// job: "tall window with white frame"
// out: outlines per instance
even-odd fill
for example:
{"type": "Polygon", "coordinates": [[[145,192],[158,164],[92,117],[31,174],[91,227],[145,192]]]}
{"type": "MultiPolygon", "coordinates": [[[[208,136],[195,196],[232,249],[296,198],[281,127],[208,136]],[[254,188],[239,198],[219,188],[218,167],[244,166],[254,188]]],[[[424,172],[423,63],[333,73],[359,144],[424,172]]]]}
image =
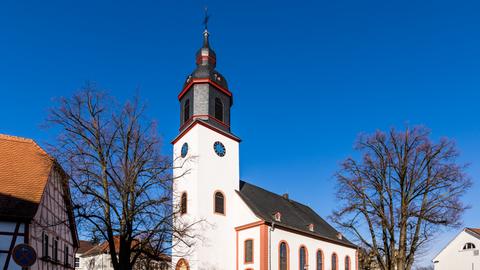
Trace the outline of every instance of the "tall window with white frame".
{"type": "Polygon", "coordinates": [[[53,241],[52,252],[53,260],[57,262],[58,260],[58,239],[54,238],[53,241]]]}

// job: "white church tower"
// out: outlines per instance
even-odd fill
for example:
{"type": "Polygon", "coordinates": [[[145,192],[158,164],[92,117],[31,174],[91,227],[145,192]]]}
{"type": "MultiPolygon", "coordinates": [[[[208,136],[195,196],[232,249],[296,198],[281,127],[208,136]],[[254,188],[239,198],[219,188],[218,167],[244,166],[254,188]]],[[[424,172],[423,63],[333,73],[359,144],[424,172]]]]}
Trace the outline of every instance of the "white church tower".
{"type": "Polygon", "coordinates": [[[196,68],[186,80],[183,89],[178,97],[181,109],[180,118],[180,134],[173,141],[176,168],[174,170],[174,204],[179,206],[177,218],[178,222],[195,223],[188,234],[196,236],[190,248],[184,243],[177,243],[172,253],[172,264],[178,269],[220,269],[224,270],[232,269],[235,259],[235,226],[246,217],[256,218],[246,208],[238,205],[242,203],[236,193],[239,188],[239,145],[240,139],[231,133],[230,126],[230,110],[233,100],[232,94],[229,90],[225,78],[215,69],[216,63],[216,54],[209,46],[209,32],[205,29],[202,48],[196,54],[196,68]]]}

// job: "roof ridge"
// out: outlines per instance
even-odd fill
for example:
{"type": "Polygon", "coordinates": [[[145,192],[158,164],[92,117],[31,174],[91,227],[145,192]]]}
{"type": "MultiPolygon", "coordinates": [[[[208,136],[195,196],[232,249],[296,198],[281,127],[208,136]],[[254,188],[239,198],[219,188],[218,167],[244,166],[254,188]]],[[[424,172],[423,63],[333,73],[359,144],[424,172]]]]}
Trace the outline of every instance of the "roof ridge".
{"type": "Polygon", "coordinates": [[[53,160],[53,156],[52,158],[41,146],[40,147],[34,139],[23,137],[5,134],[0,133],[0,140],[5,140],[17,142],[22,143],[32,143],[41,153],[45,155],[49,158],[53,160]]]}
{"type": "Polygon", "coordinates": [[[279,194],[266,189],[256,185],[252,184],[249,182],[243,180],[239,180],[247,184],[254,186],[257,188],[261,189],[269,193],[277,196],[280,197],[285,200],[289,201],[291,203],[296,203],[302,206],[309,207],[309,206],[305,204],[290,198],[287,199],[283,197],[283,196],[279,194]]]}

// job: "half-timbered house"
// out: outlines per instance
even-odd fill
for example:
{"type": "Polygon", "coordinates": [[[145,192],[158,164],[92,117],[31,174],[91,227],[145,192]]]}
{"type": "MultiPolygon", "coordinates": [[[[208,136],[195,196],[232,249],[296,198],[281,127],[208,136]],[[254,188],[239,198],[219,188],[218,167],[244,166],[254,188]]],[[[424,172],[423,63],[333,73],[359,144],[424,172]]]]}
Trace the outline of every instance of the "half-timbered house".
{"type": "Polygon", "coordinates": [[[78,240],[68,185],[68,177],[59,164],[38,145],[30,139],[4,135],[0,135],[0,269],[22,269],[12,258],[12,252],[17,245],[26,244],[34,248],[37,256],[34,263],[29,269],[39,270],[74,269],[74,257],[75,251],[78,246],[78,240]]]}

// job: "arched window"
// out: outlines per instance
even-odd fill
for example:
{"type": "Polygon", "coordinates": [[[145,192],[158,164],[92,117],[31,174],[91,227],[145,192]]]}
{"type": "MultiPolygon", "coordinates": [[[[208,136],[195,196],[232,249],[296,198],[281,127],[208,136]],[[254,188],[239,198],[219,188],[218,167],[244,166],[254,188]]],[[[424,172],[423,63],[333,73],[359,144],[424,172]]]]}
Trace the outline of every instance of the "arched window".
{"type": "Polygon", "coordinates": [[[218,191],[216,193],[215,191],[214,202],[214,209],[215,213],[224,214],[225,214],[225,198],[222,192],[218,191]]]}
{"type": "Polygon", "coordinates": [[[350,270],[350,257],[348,256],[346,256],[345,261],[345,270],[350,270]]]}
{"type": "Polygon", "coordinates": [[[288,270],[289,258],[289,253],[288,246],[286,242],[281,242],[279,246],[279,270],[288,270]]]}
{"type": "Polygon", "coordinates": [[[220,98],[215,98],[215,118],[221,121],[224,121],[224,111],[223,104],[220,98]]]}
{"type": "Polygon", "coordinates": [[[254,262],[253,251],[253,239],[246,239],[244,243],[244,262],[247,263],[252,263],[254,262]]]}
{"type": "Polygon", "coordinates": [[[332,256],[331,260],[333,261],[331,263],[332,265],[331,269],[333,270],[337,270],[338,259],[336,253],[333,253],[332,256]]]}
{"type": "Polygon", "coordinates": [[[179,260],[176,265],[175,269],[178,270],[189,270],[190,268],[188,262],[184,259],[183,258],[179,260]]]}
{"type": "Polygon", "coordinates": [[[323,270],[323,254],[321,250],[318,250],[316,256],[316,270],[323,270]]]}
{"type": "Polygon", "coordinates": [[[187,212],[187,194],[185,191],[183,194],[182,192],[181,199],[181,204],[180,211],[181,209],[181,214],[186,214],[187,212]]]}
{"type": "Polygon", "coordinates": [[[470,243],[466,243],[463,248],[463,250],[475,249],[476,247],[473,243],[469,242],[470,243]]]}
{"type": "Polygon", "coordinates": [[[307,256],[308,256],[306,248],[303,245],[299,250],[299,270],[306,270],[307,268],[307,256]]]}
{"type": "Polygon", "coordinates": [[[190,117],[190,101],[191,100],[187,99],[184,104],[184,123],[188,121],[190,117]]]}

